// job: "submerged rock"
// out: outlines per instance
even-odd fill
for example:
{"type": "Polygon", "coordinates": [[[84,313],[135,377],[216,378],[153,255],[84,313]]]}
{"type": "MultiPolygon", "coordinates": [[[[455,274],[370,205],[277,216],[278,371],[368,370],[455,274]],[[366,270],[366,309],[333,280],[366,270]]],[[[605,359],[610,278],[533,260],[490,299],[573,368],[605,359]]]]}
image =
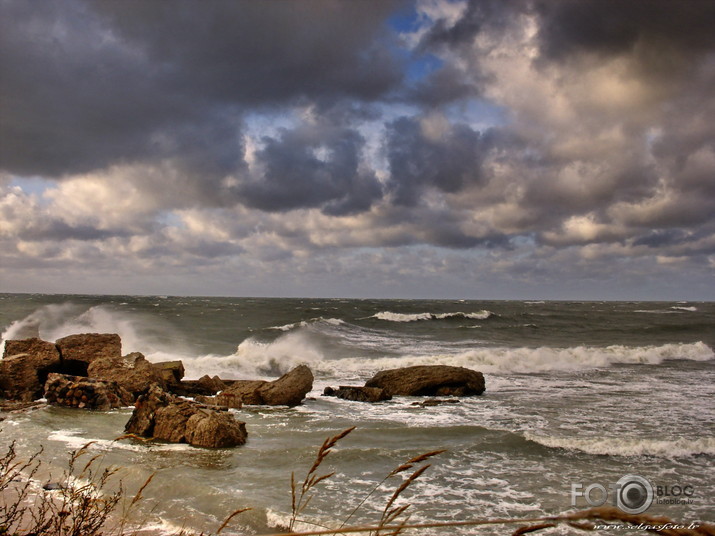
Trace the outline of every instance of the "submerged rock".
{"type": "Polygon", "coordinates": [[[385,389],[376,387],[344,386],[340,386],[336,389],[331,387],[324,388],[323,396],[332,396],[343,399],[352,401],[371,402],[376,402],[390,400],[392,397],[385,389]]]}
{"type": "Polygon", "coordinates": [[[125,428],[126,433],[177,443],[187,443],[197,447],[220,448],[239,446],[246,442],[247,434],[244,422],[237,421],[230,413],[209,408],[205,405],[179,398],[164,391],[157,386],[153,386],[147,393],[139,397],[132,415],[125,428]]]}
{"type": "Polygon", "coordinates": [[[430,398],[420,402],[414,402],[410,405],[417,406],[425,408],[426,407],[432,407],[444,404],[457,404],[461,401],[457,399],[442,399],[430,398]]]}
{"type": "Polygon", "coordinates": [[[4,397],[11,400],[30,401],[40,398],[43,393],[43,386],[48,374],[61,369],[61,359],[60,354],[55,344],[36,338],[17,340],[7,340],[3,358],[0,362],[0,391],[4,397]]]}
{"type": "Polygon", "coordinates": [[[54,405],[84,409],[93,409],[105,411],[114,408],[130,405],[133,401],[133,396],[116,382],[109,380],[100,380],[61,374],[50,373],[46,382],[44,395],[50,405],[54,405]]]}
{"type": "Polygon", "coordinates": [[[483,393],[485,389],[484,375],[480,372],[461,367],[438,365],[432,366],[417,366],[388,370],[379,372],[365,383],[365,387],[379,387],[384,389],[392,395],[421,396],[464,396],[479,395],[483,393]]]}

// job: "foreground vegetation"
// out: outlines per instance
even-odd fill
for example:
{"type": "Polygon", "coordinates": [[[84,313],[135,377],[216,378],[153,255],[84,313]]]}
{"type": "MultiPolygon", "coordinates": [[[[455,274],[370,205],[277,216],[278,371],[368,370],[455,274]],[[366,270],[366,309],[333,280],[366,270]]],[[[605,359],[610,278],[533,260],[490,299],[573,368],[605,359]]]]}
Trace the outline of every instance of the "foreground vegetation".
{"type": "MultiPolygon", "coordinates": [[[[630,533],[646,533],[670,536],[715,536],[715,525],[682,526],[665,517],[626,514],[615,508],[602,507],[555,516],[521,519],[464,520],[456,522],[410,523],[410,504],[400,500],[404,492],[428,470],[430,459],[441,454],[443,450],[431,451],[409,459],[392,470],[363,497],[353,511],[339,525],[332,527],[321,526],[306,516],[309,504],[321,483],[335,476],[334,472],[322,473],[321,467],[339,441],[351,433],[353,427],[325,440],[302,481],[291,475],[291,513],[288,525],[272,536],[291,534],[295,536],[313,536],[349,534],[367,534],[371,536],[397,536],[404,533],[418,533],[427,529],[438,530],[443,533],[461,527],[501,526],[514,536],[541,531],[561,526],[580,531],[626,530],[630,533]],[[353,523],[364,506],[387,490],[386,502],[376,523],[361,526],[353,523]],[[316,530],[296,530],[298,526],[316,526],[316,530]],[[393,492],[387,484],[396,481],[393,492]]],[[[132,496],[122,487],[117,468],[101,467],[101,455],[90,456],[90,443],[71,453],[67,469],[58,483],[38,489],[35,479],[41,466],[40,451],[27,460],[19,459],[13,442],[0,460],[0,536],[133,536],[141,530],[132,516],[136,506],[143,498],[143,492],[153,479],[152,474],[132,496]]],[[[250,508],[241,508],[231,513],[216,530],[215,535],[220,534],[250,508]]],[[[197,536],[183,531],[173,536],[197,536]]]]}

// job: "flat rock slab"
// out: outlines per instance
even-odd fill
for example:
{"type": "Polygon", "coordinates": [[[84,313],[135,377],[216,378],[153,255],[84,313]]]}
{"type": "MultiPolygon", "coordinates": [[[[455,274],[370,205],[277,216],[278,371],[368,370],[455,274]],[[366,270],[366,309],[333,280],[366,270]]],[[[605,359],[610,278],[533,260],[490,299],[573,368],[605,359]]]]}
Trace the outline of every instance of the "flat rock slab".
{"type": "Polygon", "coordinates": [[[389,400],[393,397],[384,389],[377,387],[345,386],[340,386],[336,389],[331,387],[324,388],[323,396],[333,396],[338,398],[352,401],[369,402],[377,402],[389,400]]]}
{"type": "Polygon", "coordinates": [[[390,395],[417,396],[469,396],[483,394],[485,387],[483,373],[462,367],[434,365],[432,366],[417,366],[381,371],[366,382],[365,387],[377,387],[385,389],[390,395]]]}
{"type": "Polygon", "coordinates": [[[87,333],[71,335],[57,340],[56,344],[64,361],[79,361],[89,364],[96,359],[101,358],[106,358],[121,357],[121,337],[117,334],[109,334],[87,333]]]}

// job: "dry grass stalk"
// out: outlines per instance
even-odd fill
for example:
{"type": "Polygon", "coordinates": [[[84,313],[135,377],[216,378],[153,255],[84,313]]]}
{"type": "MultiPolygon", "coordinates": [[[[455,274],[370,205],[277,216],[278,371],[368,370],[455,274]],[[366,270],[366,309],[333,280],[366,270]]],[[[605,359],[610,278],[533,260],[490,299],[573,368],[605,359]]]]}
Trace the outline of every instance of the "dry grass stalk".
{"type": "Polygon", "coordinates": [[[224,521],[217,531],[217,534],[220,534],[224,528],[228,525],[231,520],[236,516],[251,509],[252,508],[242,508],[235,511],[228,516],[224,521]]]}
{"type": "Polygon", "coordinates": [[[320,466],[330,453],[332,448],[342,439],[353,431],[356,427],[351,427],[343,431],[332,437],[327,438],[321,446],[311,467],[307,473],[298,493],[294,472],[291,475],[291,506],[292,512],[288,530],[292,531],[301,514],[308,505],[313,497],[310,493],[315,486],[321,482],[333,476],[334,472],[329,473],[318,476],[317,471],[320,466]]]}
{"type": "MultiPolygon", "coordinates": [[[[367,501],[388,479],[412,468],[417,464],[427,460],[431,458],[447,451],[444,449],[427,452],[414,457],[408,460],[394,469],[389,473],[379,482],[374,486],[370,492],[366,494],[351,513],[347,517],[340,526],[341,528],[347,525],[348,521],[354,517],[354,516],[367,501]]],[[[390,504],[384,510],[388,511],[390,504]]]]}

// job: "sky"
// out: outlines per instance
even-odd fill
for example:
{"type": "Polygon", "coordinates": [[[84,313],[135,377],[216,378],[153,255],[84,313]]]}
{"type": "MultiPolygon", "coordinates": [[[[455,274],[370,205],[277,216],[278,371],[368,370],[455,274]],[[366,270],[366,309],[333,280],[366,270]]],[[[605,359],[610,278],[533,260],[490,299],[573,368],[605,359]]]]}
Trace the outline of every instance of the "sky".
{"type": "Polygon", "coordinates": [[[261,296],[372,297],[476,299],[715,300],[715,3],[711,0],[292,0],[170,0],[0,0],[0,292],[261,296]]]}

